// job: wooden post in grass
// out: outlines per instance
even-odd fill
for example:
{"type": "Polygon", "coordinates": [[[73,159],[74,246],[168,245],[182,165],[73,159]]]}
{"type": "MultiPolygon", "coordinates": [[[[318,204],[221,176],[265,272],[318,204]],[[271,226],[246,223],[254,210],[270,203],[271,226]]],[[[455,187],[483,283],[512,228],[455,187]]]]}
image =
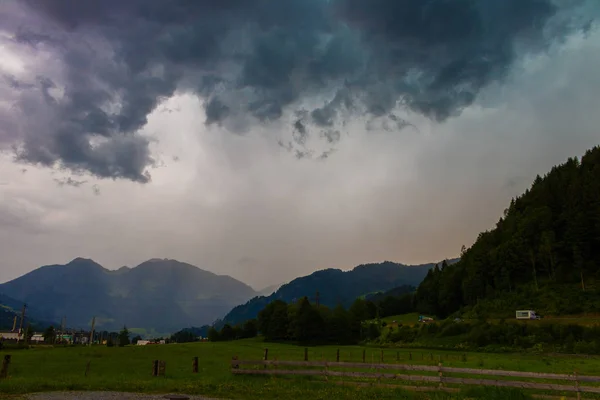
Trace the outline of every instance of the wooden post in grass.
{"type": "Polygon", "coordinates": [[[340,351],[338,347],[336,355],[336,362],[339,362],[340,356],[340,351]]]}
{"type": "Polygon", "coordinates": [[[305,348],[304,351],[304,361],[308,361],[308,348],[305,348]]]}
{"type": "Polygon", "coordinates": [[[196,356],[197,357],[193,357],[193,373],[198,373],[198,357],[196,356]]]}
{"type": "Polygon", "coordinates": [[[439,388],[442,388],[443,386],[443,379],[442,368],[442,364],[440,361],[438,364],[439,383],[439,388]]]}
{"type": "Polygon", "coordinates": [[[409,352],[409,360],[413,361],[412,360],[412,352],[409,352]]]}
{"type": "Polygon", "coordinates": [[[166,362],[161,360],[153,360],[152,372],[152,376],[158,377],[159,376],[164,376],[166,371],[166,362]]]}
{"type": "MultiPolygon", "coordinates": [[[[264,361],[268,361],[268,348],[265,348],[264,351],[263,359],[264,361]]],[[[265,370],[267,368],[267,364],[265,362],[264,367],[265,370]]]]}
{"type": "Polygon", "coordinates": [[[382,348],[380,355],[380,360],[383,364],[384,360],[384,353],[382,348]]]}
{"type": "Polygon", "coordinates": [[[11,355],[7,354],[8,355],[5,355],[2,363],[2,367],[0,371],[0,379],[7,378],[8,376],[8,371],[9,365],[11,361],[11,355]]]}
{"type": "Polygon", "coordinates": [[[577,400],[581,400],[581,394],[579,386],[579,382],[577,376],[577,372],[574,372],[575,384],[576,391],[577,395],[577,400]]]}
{"type": "Polygon", "coordinates": [[[90,371],[91,359],[86,365],[85,373],[84,376],[87,377],[90,371]]]}

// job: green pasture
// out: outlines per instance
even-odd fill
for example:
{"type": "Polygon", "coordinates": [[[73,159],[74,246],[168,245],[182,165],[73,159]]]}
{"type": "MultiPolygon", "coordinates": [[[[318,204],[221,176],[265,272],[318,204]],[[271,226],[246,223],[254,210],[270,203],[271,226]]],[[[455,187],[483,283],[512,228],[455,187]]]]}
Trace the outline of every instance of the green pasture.
{"type": "MultiPolygon", "coordinates": [[[[418,392],[387,388],[342,386],[305,377],[283,377],[235,376],[231,373],[230,362],[232,358],[260,360],[263,356],[265,347],[269,349],[268,358],[272,360],[304,360],[304,348],[287,344],[265,343],[257,339],[222,343],[202,343],[116,347],[95,346],[91,347],[40,347],[23,350],[0,350],[0,358],[9,352],[12,356],[8,379],[0,380],[0,396],[46,391],[65,390],[101,390],[158,393],[176,392],[234,399],[347,399],[461,399],[465,398],[498,399],[529,398],[519,391],[511,390],[469,388],[468,392],[448,394],[441,392],[418,392]],[[166,377],[151,377],[152,363],[154,359],[166,360],[166,377]],[[192,374],[192,359],[199,356],[199,374],[192,374]],[[87,363],[90,370],[85,377],[87,363]]],[[[340,349],[340,361],[362,361],[364,350],[367,362],[380,362],[382,355],[385,363],[405,363],[437,365],[440,361],[447,366],[539,372],[572,373],[600,375],[600,357],[552,356],[524,354],[493,354],[453,352],[349,346],[309,347],[309,361],[322,360],[335,361],[338,348],[340,349]]]]}

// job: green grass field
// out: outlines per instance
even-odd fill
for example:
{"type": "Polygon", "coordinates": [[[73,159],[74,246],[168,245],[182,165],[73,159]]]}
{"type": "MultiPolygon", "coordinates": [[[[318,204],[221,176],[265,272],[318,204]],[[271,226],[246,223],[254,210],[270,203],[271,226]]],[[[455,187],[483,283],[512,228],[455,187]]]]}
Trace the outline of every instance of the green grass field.
{"type": "MultiPolygon", "coordinates": [[[[304,377],[294,378],[247,376],[234,376],[230,371],[230,360],[234,356],[244,359],[261,360],[265,346],[269,348],[269,360],[303,360],[304,348],[293,345],[265,343],[255,339],[224,343],[200,343],[146,346],[109,347],[42,347],[25,350],[0,351],[0,357],[9,352],[13,358],[8,379],[0,381],[0,393],[16,395],[24,393],[60,390],[108,390],[155,393],[179,392],[190,394],[200,394],[223,398],[256,399],[379,399],[458,399],[466,398],[496,399],[528,399],[520,391],[490,389],[484,390],[472,389],[466,394],[450,394],[439,392],[413,392],[386,388],[341,386],[317,381],[304,377]],[[151,377],[152,361],[156,359],[166,360],[166,377],[151,377]],[[199,357],[199,374],[192,374],[192,359],[195,355],[199,357]],[[84,376],[88,361],[90,365],[89,376],[84,376]]],[[[461,353],[436,351],[399,349],[383,349],[384,362],[395,363],[399,354],[400,363],[437,365],[440,358],[445,366],[454,366],[539,372],[571,373],[576,370],[579,374],[600,375],[600,357],[546,356],[519,354],[495,354],[467,353],[465,362],[461,353]],[[409,361],[409,351],[413,357],[409,361]]],[[[363,349],[367,350],[367,362],[379,362],[381,349],[368,347],[346,346],[340,348],[340,361],[361,361],[363,349]]],[[[309,360],[335,360],[337,346],[309,347],[309,360]]]]}
{"type": "Polygon", "coordinates": [[[399,324],[412,326],[419,323],[419,315],[421,314],[415,313],[408,313],[410,314],[397,315],[384,318],[381,320],[385,321],[388,326],[396,326],[399,324]]]}

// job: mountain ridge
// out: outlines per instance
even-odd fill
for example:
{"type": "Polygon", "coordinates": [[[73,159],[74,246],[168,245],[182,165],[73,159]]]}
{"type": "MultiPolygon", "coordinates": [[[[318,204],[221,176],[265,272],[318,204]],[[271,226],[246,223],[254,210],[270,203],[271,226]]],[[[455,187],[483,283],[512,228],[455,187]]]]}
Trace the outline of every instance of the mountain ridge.
{"type": "Polygon", "coordinates": [[[68,325],[77,328],[87,328],[95,315],[98,329],[117,329],[125,325],[132,328],[155,329],[163,331],[173,331],[183,325],[208,323],[221,315],[235,305],[258,294],[250,286],[227,275],[218,275],[189,264],[170,259],[153,259],[143,262],[132,268],[124,267],[117,270],[109,270],[89,258],[78,257],[66,264],[44,265],[20,277],[0,285],[0,293],[27,303],[37,308],[51,319],[59,320],[66,315],[68,325]]]}
{"type": "MultiPolygon", "coordinates": [[[[289,282],[280,286],[277,291],[267,296],[257,296],[244,303],[235,307],[222,319],[221,323],[237,324],[247,320],[255,318],[266,305],[275,300],[282,300],[288,302],[295,301],[305,296],[314,302],[318,290],[320,304],[335,307],[338,303],[347,307],[359,296],[375,292],[385,292],[400,286],[407,285],[416,287],[425,277],[430,269],[434,267],[436,263],[413,265],[406,265],[389,261],[379,263],[361,264],[349,270],[330,268],[319,270],[305,276],[296,278],[289,282]]],[[[458,259],[453,259],[449,261],[453,263],[458,259]]]]}

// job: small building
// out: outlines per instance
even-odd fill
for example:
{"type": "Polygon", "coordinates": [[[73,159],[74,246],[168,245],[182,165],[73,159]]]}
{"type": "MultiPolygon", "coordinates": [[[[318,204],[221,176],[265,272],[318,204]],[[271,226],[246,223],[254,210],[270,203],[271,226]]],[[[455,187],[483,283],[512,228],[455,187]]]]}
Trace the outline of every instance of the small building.
{"type": "Polygon", "coordinates": [[[36,333],[31,337],[30,342],[39,343],[40,343],[44,342],[44,338],[42,334],[40,333],[36,333]]]}
{"type": "Polygon", "coordinates": [[[21,339],[19,332],[14,332],[11,331],[7,332],[0,332],[0,340],[5,340],[16,341],[21,339]]]}
{"type": "Polygon", "coordinates": [[[537,316],[534,310],[517,310],[516,313],[516,319],[526,320],[539,319],[539,316],[537,316]]]}
{"type": "Polygon", "coordinates": [[[433,318],[421,315],[419,317],[419,322],[422,323],[426,323],[433,322],[434,320],[433,318]]]}

